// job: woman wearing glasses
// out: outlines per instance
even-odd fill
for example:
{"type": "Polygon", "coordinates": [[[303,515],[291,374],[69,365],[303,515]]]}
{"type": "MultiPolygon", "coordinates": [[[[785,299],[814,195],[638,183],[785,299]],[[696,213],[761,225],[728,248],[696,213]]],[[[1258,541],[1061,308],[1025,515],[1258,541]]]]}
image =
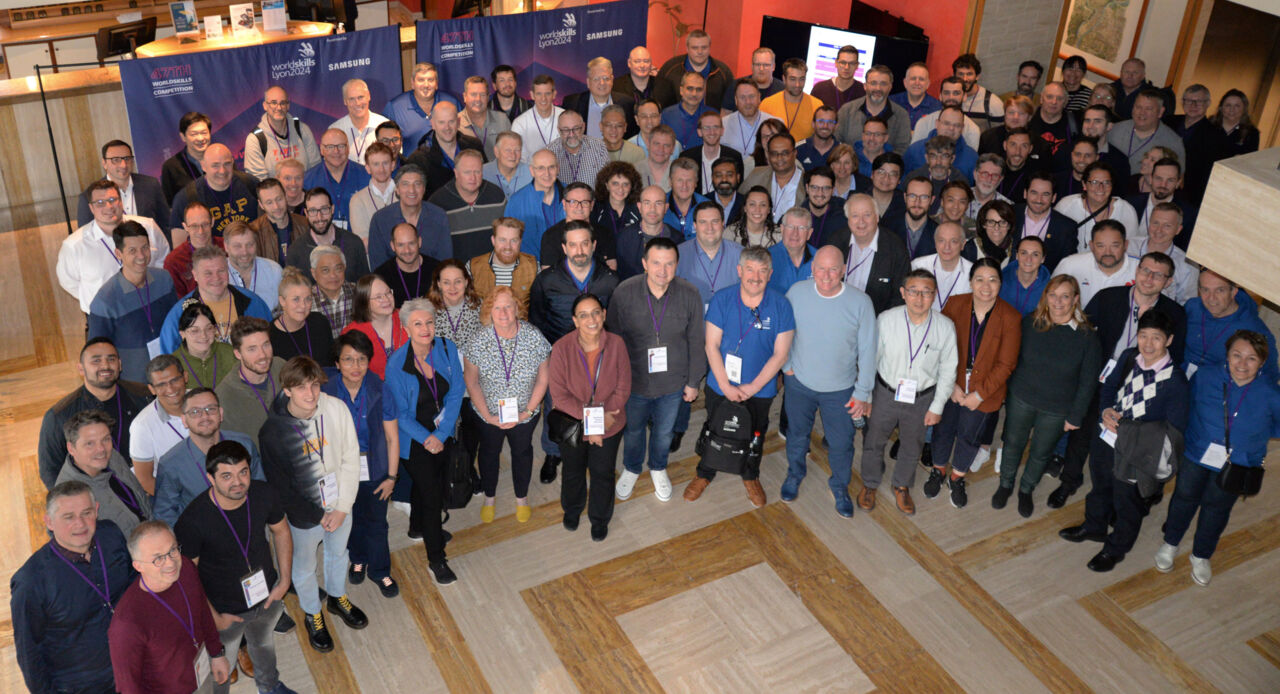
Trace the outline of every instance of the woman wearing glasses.
{"type": "Polygon", "coordinates": [[[605,310],[594,294],[586,293],[577,297],[571,310],[576,329],[555,342],[548,361],[548,380],[555,409],[580,423],[581,433],[574,442],[560,441],[564,467],[561,488],[561,505],[564,513],[563,526],[570,531],[576,531],[584,506],[591,524],[591,536],[594,541],[605,540],[614,505],[614,473],[618,451],[625,425],[625,406],[631,390],[631,369],[626,345],[620,336],[605,331],[605,310]],[[590,492],[587,488],[588,471],[590,475],[590,492]]]}
{"type": "Polygon", "coordinates": [[[352,322],[343,328],[343,333],[358,331],[366,335],[372,343],[373,351],[368,370],[384,379],[388,356],[408,341],[408,336],[399,319],[399,311],[395,309],[393,289],[379,276],[371,274],[357,280],[352,312],[352,322]]]}
{"type": "Polygon", "coordinates": [[[1088,249],[1092,227],[1098,222],[1112,218],[1120,223],[1130,235],[1138,228],[1138,215],[1129,203],[1114,194],[1115,185],[1114,172],[1110,165],[1101,160],[1087,166],[1082,175],[1085,192],[1068,196],[1059,201],[1054,209],[1077,223],[1077,253],[1088,249]]]}
{"type": "Polygon", "coordinates": [[[226,374],[230,373],[238,364],[231,345],[216,340],[216,323],[211,309],[204,303],[193,301],[182,310],[178,320],[178,327],[182,345],[173,353],[181,361],[191,387],[214,388],[226,374]]]}
{"type": "Polygon", "coordinates": [[[992,200],[981,207],[977,216],[977,235],[966,242],[961,255],[972,263],[984,258],[993,259],[1001,268],[1009,261],[1013,242],[1012,231],[1015,224],[1015,213],[1012,205],[1002,200],[992,200]]]}
{"type": "Polygon", "coordinates": [[[314,302],[311,282],[296,267],[286,267],[278,288],[280,315],[271,323],[270,338],[274,355],[287,361],[296,356],[309,356],[324,368],[334,366],[332,329],[328,319],[321,313],[313,310],[314,302]]]}

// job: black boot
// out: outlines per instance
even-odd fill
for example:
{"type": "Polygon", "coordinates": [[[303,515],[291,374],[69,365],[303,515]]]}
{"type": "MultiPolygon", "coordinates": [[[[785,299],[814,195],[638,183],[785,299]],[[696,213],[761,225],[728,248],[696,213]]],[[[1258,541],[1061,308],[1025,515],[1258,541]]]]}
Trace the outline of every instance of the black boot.
{"type": "Polygon", "coordinates": [[[557,467],[561,460],[560,456],[554,456],[548,455],[545,459],[540,471],[540,481],[544,484],[549,484],[555,481],[557,474],[557,467]]]}

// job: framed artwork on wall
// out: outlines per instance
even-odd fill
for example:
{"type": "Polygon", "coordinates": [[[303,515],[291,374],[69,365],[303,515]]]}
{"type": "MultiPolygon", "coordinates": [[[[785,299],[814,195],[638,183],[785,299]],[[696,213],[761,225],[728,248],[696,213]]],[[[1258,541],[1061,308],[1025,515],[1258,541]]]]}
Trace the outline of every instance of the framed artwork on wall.
{"type": "Polygon", "coordinates": [[[1113,79],[1118,79],[1122,63],[1135,55],[1137,39],[1146,15],[1148,0],[1069,0],[1058,50],[1059,57],[1064,59],[1073,55],[1083,55],[1088,62],[1090,71],[1113,79]]]}

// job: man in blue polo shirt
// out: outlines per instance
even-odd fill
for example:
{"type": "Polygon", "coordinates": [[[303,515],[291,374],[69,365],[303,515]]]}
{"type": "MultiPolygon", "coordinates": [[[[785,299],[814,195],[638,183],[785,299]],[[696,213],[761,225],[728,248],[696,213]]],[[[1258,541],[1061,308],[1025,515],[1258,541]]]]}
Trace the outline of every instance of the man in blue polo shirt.
{"type": "Polygon", "coordinates": [[[772,274],[768,283],[770,288],[784,295],[795,283],[812,277],[811,264],[817,249],[807,243],[812,231],[810,211],[803,207],[793,207],[785,212],[781,222],[782,242],[768,248],[772,261],[772,274]]]}
{"type": "Polygon", "coordinates": [[[307,171],[304,177],[303,185],[307,189],[322,187],[330,193],[333,207],[332,222],[334,226],[344,229],[349,229],[349,202],[353,194],[369,185],[371,178],[364,166],[348,158],[349,143],[347,134],[340,130],[332,128],[322,134],[320,144],[322,161],[307,171]]]}
{"type": "MultiPolygon", "coordinates": [[[[772,270],[772,260],[768,250],[758,247],[749,247],[741,251],[737,268],[739,284],[717,292],[711,301],[706,316],[706,350],[710,368],[705,392],[707,416],[713,416],[718,405],[726,399],[744,404],[751,415],[751,430],[761,436],[767,433],[769,408],[778,391],[776,377],[787,359],[795,333],[795,321],[791,305],[783,294],[767,287],[772,270]]],[[[759,482],[759,462],[748,458],[742,473],[748,499],[757,509],[766,503],[765,493],[759,482]]],[[[700,462],[695,477],[685,489],[684,497],[688,502],[697,500],[717,473],[700,462]]]]}
{"type": "Polygon", "coordinates": [[[697,72],[687,72],[680,80],[679,89],[681,100],[662,111],[662,123],[669,126],[675,131],[677,139],[683,150],[701,146],[702,140],[698,132],[698,125],[701,115],[711,109],[705,104],[706,79],[697,72]]]}

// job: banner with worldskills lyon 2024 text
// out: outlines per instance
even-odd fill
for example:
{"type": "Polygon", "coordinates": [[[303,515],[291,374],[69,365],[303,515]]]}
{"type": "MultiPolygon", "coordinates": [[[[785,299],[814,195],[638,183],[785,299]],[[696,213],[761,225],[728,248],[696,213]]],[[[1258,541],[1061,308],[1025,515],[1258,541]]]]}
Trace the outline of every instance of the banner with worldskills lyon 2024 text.
{"type": "Polygon", "coordinates": [[[232,49],[123,61],[119,62],[138,172],[158,177],[164,161],[185,146],[178,135],[178,122],[186,112],[199,111],[211,117],[214,141],[229,146],[241,167],[246,136],[257,127],[263,114],[262,97],[268,86],[279,85],[289,93],[290,113],[309,126],[318,141],[325,128],[348,112],[342,102],[341,85],[351,77],[367,81],[374,111],[402,91],[401,62],[398,25],[373,29],[232,49]]]}
{"type": "Polygon", "coordinates": [[[461,95],[465,78],[474,75],[488,77],[493,67],[504,63],[516,69],[519,95],[529,96],[534,76],[546,73],[554,78],[559,98],[585,90],[586,66],[589,60],[602,56],[612,61],[615,75],[625,74],[628,53],[633,47],[647,43],[648,0],[620,0],[613,2],[511,15],[417,22],[417,61],[434,63],[438,67],[439,90],[461,95]]]}

